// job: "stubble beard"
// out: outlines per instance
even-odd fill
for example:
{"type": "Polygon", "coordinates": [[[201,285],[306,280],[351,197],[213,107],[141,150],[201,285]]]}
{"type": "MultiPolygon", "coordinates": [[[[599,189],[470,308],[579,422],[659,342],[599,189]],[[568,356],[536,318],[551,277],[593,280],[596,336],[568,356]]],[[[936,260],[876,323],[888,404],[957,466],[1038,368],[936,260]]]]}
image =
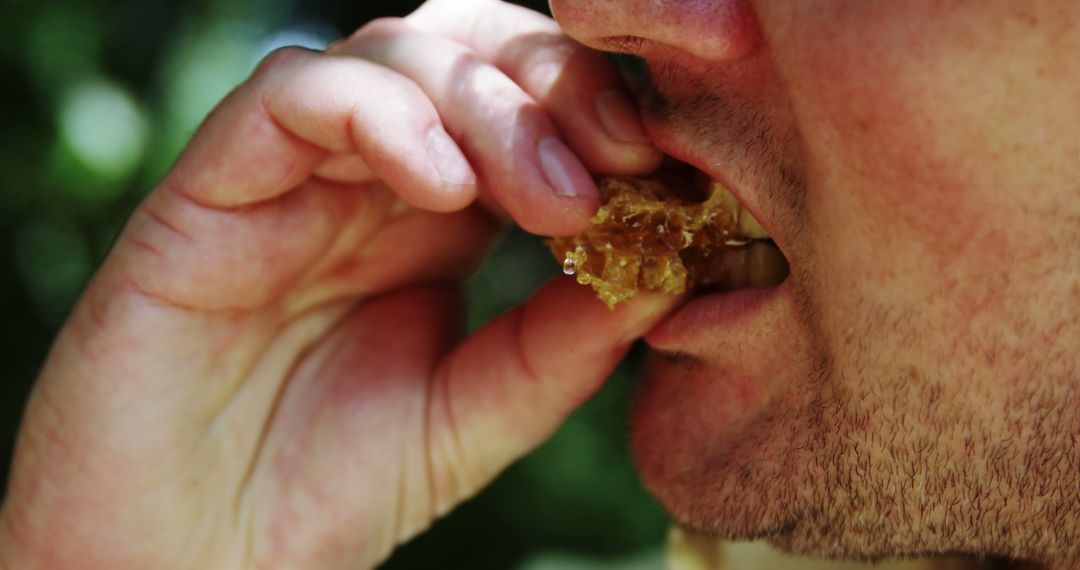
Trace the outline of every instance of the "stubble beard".
{"type": "MultiPolygon", "coordinates": [[[[778,398],[772,409],[755,419],[753,434],[737,448],[717,453],[702,449],[701,462],[687,469],[677,493],[693,493],[705,499],[677,516],[698,531],[739,539],[765,538],[789,552],[819,556],[862,559],[949,554],[998,555],[1065,568],[1080,567],[1080,394],[1076,357],[1070,351],[1045,352],[1002,345],[1001,340],[976,330],[961,331],[939,347],[898,345],[897,338],[917,339],[944,326],[919,314],[859,299],[852,304],[860,325],[838,337],[822,327],[821,284],[814,269],[821,252],[813,251],[796,126],[776,126],[776,114],[737,94],[711,91],[697,84],[698,95],[684,101],[649,90],[645,100],[652,115],[708,150],[718,163],[758,177],[780,223],[791,229],[798,319],[813,348],[812,376],[787,382],[797,393],[778,398]],[[1011,369],[1031,372],[1007,379],[985,359],[988,353],[1030,362],[1011,369]],[[1007,395],[992,392],[1003,384],[1012,388],[1007,395]]],[[[1077,316],[1066,311],[1058,323],[1044,323],[1050,328],[1070,327],[1079,347],[1077,316]]],[[[1014,316],[1016,330],[1037,330],[1022,313],[1014,316]]],[[[681,367],[701,367],[709,364],[682,357],[681,367]]],[[[666,68],[667,82],[678,78],[679,70],[666,68]]]]}

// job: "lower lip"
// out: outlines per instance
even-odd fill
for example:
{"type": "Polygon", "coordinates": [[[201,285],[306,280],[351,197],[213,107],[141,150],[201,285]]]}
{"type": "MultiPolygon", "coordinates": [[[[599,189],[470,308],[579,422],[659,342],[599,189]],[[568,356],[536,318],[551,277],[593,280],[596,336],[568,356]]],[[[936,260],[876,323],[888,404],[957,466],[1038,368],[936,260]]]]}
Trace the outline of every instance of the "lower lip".
{"type": "Polygon", "coordinates": [[[658,324],[643,337],[646,343],[657,349],[676,349],[687,340],[698,338],[707,331],[737,326],[740,322],[750,318],[768,304],[788,292],[790,279],[777,286],[766,288],[750,288],[727,292],[711,294],[693,298],[679,309],[658,324]]]}

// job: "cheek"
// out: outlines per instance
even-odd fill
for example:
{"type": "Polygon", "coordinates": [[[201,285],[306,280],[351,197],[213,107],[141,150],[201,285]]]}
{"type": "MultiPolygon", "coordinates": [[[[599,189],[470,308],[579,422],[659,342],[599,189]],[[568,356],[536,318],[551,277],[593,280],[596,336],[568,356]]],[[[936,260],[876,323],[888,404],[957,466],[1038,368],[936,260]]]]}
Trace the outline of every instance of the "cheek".
{"type": "Polygon", "coordinates": [[[986,212],[970,190],[980,176],[972,171],[972,158],[980,155],[974,149],[959,147],[952,138],[963,130],[945,112],[949,107],[936,107],[940,102],[917,81],[905,81],[897,74],[876,75],[869,62],[858,61],[863,76],[822,86],[823,100],[811,112],[816,118],[808,130],[811,139],[808,205],[822,225],[843,229],[849,239],[853,237],[890,251],[910,245],[919,247],[932,256],[946,258],[965,251],[984,224],[986,212]]]}
{"type": "Polygon", "coordinates": [[[981,284],[994,276],[987,271],[1013,256],[1005,229],[1010,215],[998,197],[1007,187],[1007,153],[1003,153],[1001,124],[1009,122],[995,115],[997,77],[975,47],[977,36],[953,13],[935,13],[932,7],[914,2],[882,7],[860,2],[805,20],[782,45],[785,51],[776,54],[787,80],[800,131],[807,184],[806,200],[816,283],[824,314],[840,312],[853,299],[862,297],[896,307],[924,310],[936,298],[959,310],[960,315],[973,313],[996,302],[981,284]]]}
{"type": "Polygon", "coordinates": [[[972,184],[978,177],[971,172],[970,157],[978,155],[951,147],[943,133],[951,133],[948,119],[918,105],[919,88],[892,83],[892,88],[858,82],[845,88],[835,85],[835,100],[847,100],[849,104],[832,116],[826,135],[822,137],[824,159],[815,161],[811,176],[810,208],[824,225],[844,231],[844,239],[858,239],[880,251],[914,248],[942,262],[967,251],[985,226],[987,215],[983,203],[973,197],[972,184]]]}
{"type": "Polygon", "coordinates": [[[986,200],[980,196],[996,183],[990,173],[1003,162],[1000,125],[1009,118],[997,116],[1002,78],[985,30],[991,23],[976,19],[981,15],[963,7],[918,0],[891,4],[840,1],[816,4],[814,10],[793,8],[783,15],[769,14],[773,28],[773,54],[784,77],[799,126],[809,183],[808,201],[818,225],[839,226],[876,246],[918,245],[931,255],[946,258],[967,249],[987,221],[986,200]]]}

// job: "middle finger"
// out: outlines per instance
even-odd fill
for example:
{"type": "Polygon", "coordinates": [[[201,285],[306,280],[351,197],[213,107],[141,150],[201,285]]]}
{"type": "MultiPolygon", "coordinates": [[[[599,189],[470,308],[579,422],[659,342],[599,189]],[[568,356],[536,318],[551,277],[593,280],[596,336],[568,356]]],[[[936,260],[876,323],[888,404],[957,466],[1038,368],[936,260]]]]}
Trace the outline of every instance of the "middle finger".
{"type": "Polygon", "coordinates": [[[598,205],[598,193],[591,175],[562,140],[559,132],[539,104],[497,68],[483,61],[468,48],[451,40],[417,31],[400,20],[378,20],[368,25],[350,39],[332,48],[333,53],[354,55],[385,66],[413,80],[433,102],[450,134],[459,143],[483,182],[484,190],[528,232],[550,235],[569,235],[581,230],[598,205]]]}

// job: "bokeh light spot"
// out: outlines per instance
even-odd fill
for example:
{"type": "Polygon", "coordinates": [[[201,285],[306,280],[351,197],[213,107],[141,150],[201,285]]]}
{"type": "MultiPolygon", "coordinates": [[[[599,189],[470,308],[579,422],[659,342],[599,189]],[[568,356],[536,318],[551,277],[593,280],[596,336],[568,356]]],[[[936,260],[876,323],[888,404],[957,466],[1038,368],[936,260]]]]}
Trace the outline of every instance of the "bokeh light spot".
{"type": "Polygon", "coordinates": [[[315,50],[323,50],[340,35],[328,24],[320,22],[312,22],[292,26],[275,32],[264,38],[255,48],[251,64],[253,68],[264,58],[272,52],[277,49],[289,46],[297,46],[315,50]]]}
{"type": "MultiPolygon", "coordinates": [[[[58,114],[61,141],[79,162],[93,174],[107,180],[118,180],[130,175],[139,164],[145,148],[147,133],[147,120],[135,99],[121,87],[100,78],[78,84],[69,91],[61,102],[58,114]]],[[[123,189],[121,184],[93,186],[102,189],[112,189],[116,193],[123,189]]]]}
{"type": "Polygon", "coordinates": [[[155,133],[154,146],[147,174],[151,181],[156,181],[166,172],[188,141],[197,127],[214,106],[251,72],[250,57],[261,31],[255,22],[218,21],[206,26],[189,28],[168,50],[160,71],[162,78],[162,117],[155,133]]]}

